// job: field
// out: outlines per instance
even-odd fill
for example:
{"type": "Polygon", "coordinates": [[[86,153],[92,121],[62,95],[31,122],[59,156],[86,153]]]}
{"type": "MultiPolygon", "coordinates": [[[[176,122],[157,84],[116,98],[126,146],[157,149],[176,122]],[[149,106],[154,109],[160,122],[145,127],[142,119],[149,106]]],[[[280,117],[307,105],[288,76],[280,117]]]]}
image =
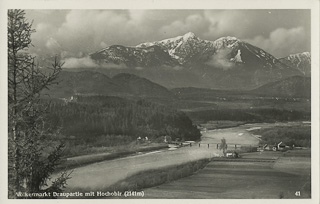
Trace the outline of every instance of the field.
{"type": "Polygon", "coordinates": [[[144,189],[145,198],[165,198],[188,199],[265,199],[310,198],[311,194],[311,162],[310,157],[292,157],[279,152],[265,152],[263,153],[252,153],[245,155],[240,159],[217,159],[210,162],[206,167],[195,174],[189,177],[148,189],[144,189]],[[295,169],[295,172],[292,172],[291,168],[295,169]],[[303,168],[299,167],[303,164],[303,168]]]}
{"type": "Polygon", "coordinates": [[[138,173],[128,178],[118,182],[110,186],[110,190],[117,191],[135,190],[139,190],[144,188],[151,187],[159,185],[189,176],[200,169],[204,168],[209,161],[209,159],[203,159],[198,161],[190,162],[178,165],[174,165],[157,169],[155,169],[138,173]]]}

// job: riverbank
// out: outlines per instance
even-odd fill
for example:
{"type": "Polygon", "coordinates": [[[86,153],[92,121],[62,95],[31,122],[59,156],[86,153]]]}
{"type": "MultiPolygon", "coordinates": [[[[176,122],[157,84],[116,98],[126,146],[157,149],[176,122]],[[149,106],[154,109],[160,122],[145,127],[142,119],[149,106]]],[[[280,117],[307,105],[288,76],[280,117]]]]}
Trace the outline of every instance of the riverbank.
{"type": "Polygon", "coordinates": [[[202,129],[204,131],[218,129],[224,129],[229,128],[236,127],[247,124],[247,122],[239,121],[208,121],[205,123],[200,123],[199,125],[202,129]]]}
{"type": "Polygon", "coordinates": [[[64,158],[62,159],[60,164],[56,167],[56,172],[64,170],[68,170],[79,167],[87,165],[94,163],[103,161],[107,160],[111,160],[133,155],[145,153],[159,150],[163,150],[168,148],[168,144],[158,144],[160,145],[150,146],[142,146],[133,150],[122,151],[118,152],[110,153],[109,152],[96,154],[84,155],[73,157],[68,158],[64,158]]]}

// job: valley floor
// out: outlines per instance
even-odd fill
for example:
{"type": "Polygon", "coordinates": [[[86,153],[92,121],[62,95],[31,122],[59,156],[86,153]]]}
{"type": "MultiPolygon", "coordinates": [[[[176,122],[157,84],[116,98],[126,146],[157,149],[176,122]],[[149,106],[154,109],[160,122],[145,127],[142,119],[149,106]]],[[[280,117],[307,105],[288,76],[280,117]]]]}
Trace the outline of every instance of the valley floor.
{"type": "MultiPolygon", "coordinates": [[[[271,161],[258,162],[244,160],[249,157],[249,154],[241,159],[245,161],[236,160],[232,162],[217,160],[212,161],[208,166],[197,174],[180,180],[153,188],[145,190],[145,197],[150,198],[267,198],[292,197],[292,192],[298,191],[302,192],[301,197],[305,196],[309,197],[310,175],[305,169],[295,169],[299,172],[289,172],[288,169],[293,169],[302,162],[305,167],[311,167],[310,162],[310,158],[305,157],[301,160],[296,160],[296,156],[279,158],[282,153],[277,152],[275,153],[271,152],[262,154],[256,153],[254,159],[266,159],[271,161]],[[298,175],[300,170],[304,172],[304,176],[298,175]],[[198,194],[191,193],[192,191],[199,192],[198,194]]],[[[108,191],[110,186],[140,172],[172,166],[207,158],[219,158],[223,153],[215,146],[220,142],[221,138],[225,138],[228,145],[228,149],[233,149],[232,144],[237,144],[238,147],[250,145],[257,146],[259,142],[259,138],[250,131],[254,129],[264,127],[271,127],[279,125],[294,125],[294,123],[261,123],[259,124],[248,124],[237,127],[202,131],[202,139],[200,143],[193,143],[192,146],[188,146],[170,151],[166,150],[156,151],[145,154],[138,155],[111,160],[103,161],[80,167],[74,168],[67,186],[64,192],[73,192],[108,191]]],[[[57,177],[60,173],[56,173],[53,178],[57,177]]]]}

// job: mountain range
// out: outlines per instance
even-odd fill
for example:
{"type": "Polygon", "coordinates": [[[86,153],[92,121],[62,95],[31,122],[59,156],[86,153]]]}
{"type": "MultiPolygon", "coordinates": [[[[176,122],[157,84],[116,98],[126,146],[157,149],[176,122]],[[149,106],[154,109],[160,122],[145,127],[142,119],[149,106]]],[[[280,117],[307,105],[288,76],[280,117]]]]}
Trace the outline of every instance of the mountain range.
{"type": "Polygon", "coordinates": [[[193,87],[230,90],[231,89],[249,90],[259,87],[268,83],[278,81],[293,76],[310,76],[311,70],[311,60],[310,53],[304,53],[295,55],[291,55],[285,58],[278,59],[265,51],[244,41],[238,39],[234,37],[223,37],[213,41],[203,40],[199,38],[193,33],[189,32],[184,35],[159,41],[142,43],[133,47],[128,47],[120,45],[113,45],[91,54],[90,57],[102,67],[107,67],[111,64],[121,65],[123,69],[97,69],[95,70],[111,76],[124,72],[134,74],[141,77],[146,78],[167,88],[186,87],[193,87]]]}
{"type": "Polygon", "coordinates": [[[60,75],[57,84],[46,92],[55,97],[69,97],[76,94],[95,94],[119,96],[170,98],[177,96],[177,88],[186,87],[180,90],[187,94],[193,94],[198,91],[202,93],[229,94],[241,93],[259,95],[310,97],[311,83],[311,54],[306,52],[278,59],[265,51],[248,43],[233,37],[223,37],[214,41],[202,40],[190,32],[185,35],[154,42],[146,42],[133,47],[128,47],[120,45],[114,45],[93,53],[89,56],[102,67],[94,68],[65,69],[60,75]],[[119,68],[108,68],[108,65],[119,65],[119,68]]]}

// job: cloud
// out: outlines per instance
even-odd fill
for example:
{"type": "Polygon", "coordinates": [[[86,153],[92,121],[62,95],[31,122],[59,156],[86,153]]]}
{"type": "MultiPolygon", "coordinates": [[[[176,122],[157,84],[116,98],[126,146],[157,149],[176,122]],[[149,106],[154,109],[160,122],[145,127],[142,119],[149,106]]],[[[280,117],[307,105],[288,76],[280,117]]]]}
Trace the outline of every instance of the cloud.
{"type": "Polygon", "coordinates": [[[136,45],[140,41],[145,41],[157,32],[157,30],[153,28],[159,26],[151,23],[153,22],[146,17],[149,12],[142,10],[72,10],[66,15],[65,20],[56,33],[59,39],[64,43],[68,45],[67,49],[70,51],[80,49],[85,52],[91,52],[104,46],[109,45],[121,44],[122,45],[136,45]]]}
{"type": "MultiPolygon", "coordinates": [[[[108,45],[119,44],[127,44],[132,43],[132,39],[139,36],[144,36],[143,31],[140,26],[140,22],[143,17],[143,11],[140,15],[140,18],[136,11],[130,14],[127,12],[115,10],[73,10],[64,13],[64,20],[61,22],[52,22],[48,21],[39,23],[35,25],[36,32],[32,36],[32,41],[37,49],[32,49],[30,50],[36,52],[40,50],[50,55],[55,54],[60,55],[60,52],[67,52],[69,55],[74,57],[79,55],[79,52],[83,52],[87,54],[108,45]]],[[[50,12],[47,14],[54,18],[54,13],[50,12]]]]}
{"type": "Polygon", "coordinates": [[[60,44],[53,38],[52,37],[48,39],[45,45],[48,49],[53,50],[60,50],[61,48],[60,44]]]}
{"type": "Polygon", "coordinates": [[[195,15],[191,15],[184,17],[186,18],[182,20],[178,20],[174,21],[168,25],[165,25],[163,26],[159,29],[160,33],[165,33],[169,38],[169,36],[174,37],[178,35],[182,35],[188,32],[192,31],[196,33],[196,34],[200,32],[198,31],[206,30],[209,25],[209,21],[206,20],[203,15],[197,14],[193,14],[195,15]]]}
{"type": "Polygon", "coordinates": [[[93,61],[90,57],[84,57],[82,58],[67,58],[63,60],[64,62],[63,68],[92,68],[99,67],[99,65],[94,62],[93,61]]]}
{"type": "Polygon", "coordinates": [[[289,29],[279,28],[275,30],[270,33],[269,37],[257,36],[251,39],[246,39],[246,41],[252,44],[265,50],[273,55],[277,57],[284,57],[290,54],[301,52],[301,48],[306,46],[307,43],[306,38],[307,38],[305,29],[302,27],[296,27],[289,29]]]}
{"type": "Polygon", "coordinates": [[[169,9],[171,10],[50,10],[46,11],[38,10],[26,10],[30,20],[35,19],[34,24],[36,31],[32,36],[32,42],[35,47],[29,49],[36,54],[59,55],[63,58],[78,58],[101,49],[107,46],[118,44],[128,46],[133,46],[145,42],[149,42],[182,35],[188,32],[192,32],[202,39],[211,40],[215,40],[223,36],[234,36],[241,39],[245,39],[256,44],[267,51],[276,49],[270,47],[268,39],[272,42],[276,42],[275,38],[271,36],[271,32],[279,30],[273,34],[279,36],[284,35],[294,37],[293,30],[291,35],[285,32],[293,28],[302,28],[306,34],[303,36],[301,31],[297,31],[296,35],[302,38],[300,39],[306,43],[299,48],[294,49],[282,44],[283,48],[275,52],[278,54],[299,51],[309,51],[310,49],[308,38],[310,38],[310,11],[302,10],[262,10],[178,10],[169,9]]]}
{"type": "Polygon", "coordinates": [[[246,38],[250,38],[255,36],[259,34],[264,36],[271,31],[269,29],[274,29],[281,25],[283,26],[282,19],[278,19],[274,13],[270,14],[267,10],[204,10],[204,18],[208,20],[210,24],[207,31],[202,35],[207,39],[213,40],[225,36],[233,36],[241,39],[246,38]]]}
{"type": "Polygon", "coordinates": [[[105,63],[97,63],[88,56],[84,56],[86,57],[77,58],[73,57],[66,58],[60,61],[64,62],[63,68],[97,68],[116,69],[127,69],[128,67],[124,64],[105,63]]]}
{"type": "Polygon", "coordinates": [[[242,19],[244,18],[244,14],[240,11],[230,10],[232,11],[212,11],[208,10],[203,12],[206,19],[210,22],[207,32],[204,33],[204,36],[208,39],[215,39],[226,35],[240,37],[243,35],[243,32],[246,32],[244,28],[246,23],[247,22],[242,19]]]}
{"type": "Polygon", "coordinates": [[[211,59],[206,62],[205,64],[210,65],[208,66],[212,66],[215,68],[219,68],[224,70],[228,70],[234,68],[235,66],[235,64],[229,60],[230,58],[230,53],[232,52],[232,48],[227,48],[227,47],[223,49],[218,50],[220,51],[211,56],[211,59]]]}

